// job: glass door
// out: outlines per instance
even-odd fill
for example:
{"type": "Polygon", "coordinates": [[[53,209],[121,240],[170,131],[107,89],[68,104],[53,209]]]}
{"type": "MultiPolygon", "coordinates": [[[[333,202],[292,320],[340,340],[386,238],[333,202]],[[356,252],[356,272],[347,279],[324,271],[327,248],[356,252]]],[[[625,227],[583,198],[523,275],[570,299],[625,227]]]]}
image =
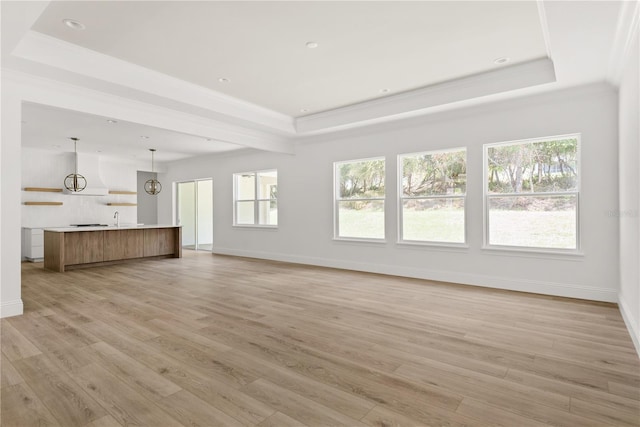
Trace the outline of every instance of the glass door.
{"type": "Polygon", "coordinates": [[[186,249],[211,251],[213,243],[213,188],[211,179],[203,179],[177,183],[176,207],[177,219],[177,224],[182,226],[182,247],[186,249]]]}

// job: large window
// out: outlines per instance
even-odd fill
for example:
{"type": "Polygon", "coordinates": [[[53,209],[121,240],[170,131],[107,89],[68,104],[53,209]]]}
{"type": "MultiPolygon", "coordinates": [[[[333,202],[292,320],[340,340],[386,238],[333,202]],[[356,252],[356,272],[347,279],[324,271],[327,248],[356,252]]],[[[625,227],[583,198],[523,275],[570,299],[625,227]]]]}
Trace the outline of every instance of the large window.
{"type": "Polygon", "coordinates": [[[335,179],[335,238],[378,239],[385,239],[385,231],[384,202],[385,196],[385,162],[383,158],[368,159],[340,162],[334,163],[335,179]]]}
{"type": "Polygon", "coordinates": [[[499,246],[562,250],[576,250],[579,246],[578,224],[579,172],[578,157],[579,135],[563,136],[485,145],[485,192],[486,224],[485,243],[491,246],[499,246]]]}
{"type": "Polygon", "coordinates": [[[277,170],[260,171],[234,174],[234,225],[277,226],[278,222],[277,211],[277,170]]]}
{"type": "Polygon", "coordinates": [[[400,240],[410,242],[451,243],[457,244],[465,243],[465,207],[466,185],[466,148],[452,150],[399,155],[399,167],[401,175],[400,202],[400,240]]]}

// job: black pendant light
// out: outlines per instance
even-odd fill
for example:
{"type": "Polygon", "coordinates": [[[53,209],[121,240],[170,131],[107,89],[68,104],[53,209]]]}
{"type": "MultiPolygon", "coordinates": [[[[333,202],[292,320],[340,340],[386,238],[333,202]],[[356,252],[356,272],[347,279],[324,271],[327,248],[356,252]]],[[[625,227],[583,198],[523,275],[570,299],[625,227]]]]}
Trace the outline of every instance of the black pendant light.
{"type": "Polygon", "coordinates": [[[64,185],[66,189],[72,192],[79,192],[85,189],[87,184],[86,178],[78,173],[77,143],[78,138],[72,137],[68,139],[71,139],[74,143],[75,167],[75,172],[66,176],[64,181],[64,185]]]}
{"type": "MultiPolygon", "coordinates": [[[[156,195],[160,193],[162,189],[161,183],[156,179],[150,179],[145,182],[144,188],[147,193],[151,195],[156,195]]],[[[154,154],[157,149],[148,149],[151,151],[152,161],[152,174],[154,171],[154,154]]]]}

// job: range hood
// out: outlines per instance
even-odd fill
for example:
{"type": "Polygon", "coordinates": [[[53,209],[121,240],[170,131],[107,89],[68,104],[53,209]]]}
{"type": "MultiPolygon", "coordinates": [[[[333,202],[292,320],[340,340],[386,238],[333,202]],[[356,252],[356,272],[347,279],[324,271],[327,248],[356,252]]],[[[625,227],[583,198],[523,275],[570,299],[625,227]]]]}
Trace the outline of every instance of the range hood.
{"type": "Polygon", "coordinates": [[[85,177],[87,184],[86,188],[79,192],[74,192],[64,189],[64,194],[79,196],[104,196],[108,194],[108,189],[104,183],[100,176],[100,161],[99,156],[85,153],[77,153],[78,173],[85,177]]]}

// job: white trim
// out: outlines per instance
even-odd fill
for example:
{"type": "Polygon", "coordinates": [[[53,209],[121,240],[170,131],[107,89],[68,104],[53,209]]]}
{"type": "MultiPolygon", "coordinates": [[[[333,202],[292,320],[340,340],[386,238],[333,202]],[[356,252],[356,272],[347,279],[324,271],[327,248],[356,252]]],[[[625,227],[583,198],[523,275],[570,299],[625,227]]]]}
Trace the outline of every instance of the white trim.
{"type": "Polygon", "coordinates": [[[518,140],[494,142],[483,144],[483,217],[483,250],[491,249],[495,249],[507,251],[512,247],[514,251],[529,252],[552,253],[563,253],[578,255],[583,255],[581,251],[581,211],[580,207],[581,203],[580,198],[582,171],[581,173],[582,161],[581,157],[582,135],[580,132],[542,137],[527,138],[518,140]],[[576,189],[571,191],[564,192],[514,193],[489,193],[488,172],[488,148],[495,147],[531,144],[539,142],[543,142],[575,138],[577,141],[576,152],[576,171],[577,169],[576,189]],[[500,245],[490,244],[490,223],[489,219],[490,209],[489,202],[490,198],[506,197],[544,197],[548,195],[549,197],[560,196],[568,196],[575,195],[576,199],[576,247],[573,249],[562,249],[520,246],[500,245]]]}
{"type": "Polygon", "coordinates": [[[21,299],[16,299],[18,300],[5,301],[0,304],[0,318],[4,318],[9,317],[21,315],[23,314],[23,303],[21,299]]]}
{"type": "Polygon", "coordinates": [[[331,239],[335,242],[347,243],[364,244],[371,243],[377,246],[384,245],[388,242],[385,238],[368,238],[346,237],[335,237],[331,239]]]}
{"type": "Polygon", "coordinates": [[[350,160],[334,161],[333,164],[333,229],[334,227],[333,240],[336,241],[369,242],[381,241],[386,243],[387,234],[386,225],[386,168],[386,156],[378,156],[366,158],[350,160]],[[383,231],[384,237],[380,238],[364,238],[349,236],[340,236],[339,232],[340,212],[340,202],[354,202],[356,201],[375,201],[383,203],[383,219],[385,220],[383,231]],[[338,175],[339,167],[346,164],[353,164],[369,162],[375,161],[382,161],[384,166],[385,186],[385,195],[381,197],[351,198],[343,198],[339,197],[340,193],[340,178],[338,175]]]}
{"type": "Polygon", "coordinates": [[[292,134],[294,130],[294,122],[292,117],[252,103],[162,73],[43,34],[30,30],[20,42],[12,54],[18,57],[121,86],[138,91],[170,99],[213,112],[223,121],[227,118],[246,121],[249,128],[252,122],[282,133],[292,134]]]}
{"type": "Polygon", "coordinates": [[[509,246],[493,245],[491,246],[484,246],[480,248],[485,254],[503,256],[513,256],[529,258],[534,258],[551,259],[556,260],[560,258],[564,260],[582,261],[585,255],[584,252],[572,249],[563,250],[561,249],[550,249],[530,247],[509,246]]]}
{"type": "Polygon", "coordinates": [[[266,173],[275,172],[276,186],[278,181],[278,171],[276,167],[275,169],[268,169],[233,173],[233,221],[232,226],[235,227],[271,228],[278,228],[278,223],[274,224],[260,224],[259,220],[260,212],[260,202],[274,202],[278,203],[278,197],[274,198],[262,199],[258,198],[259,188],[259,174],[266,173]],[[248,174],[253,175],[254,183],[254,197],[251,199],[238,199],[238,177],[248,174]],[[238,204],[243,202],[250,202],[254,203],[254,222],[251,224],[240,224],[237,222],[238,204]]]}
{"type": "Polygon", "coordinates": [[[486,72],[445,82],[406,92],[297,118],[295,122],[296,132],[300,134],[331,131],[361,126],[392,116],[394,120],[416,112],[438,106],[543,84],[556,82],[554,66],[552,60],[545,57],[519,64],[499,68],[486,72]]]}
{"type": "Polygon", "coordinates": [[[465,170],[467,164],[468,156],[468,151],[466,146],[458,147],[417,152],[399,154],[396,156],[397,164],[397,228],[398,244],[422,245],[447,246],[468,247],[467,191],[466,193],[467,178],[466,169],[465,172],[465,194],[450,194],[419,196],[404,196],[404,165],[403,160],[408,157],[414,157],[438,154],[464,152],[465,161],[465,170]],[[431,241],[427,240],[410,240],[404,239],[404,200],[450,199],[455,198],[462,199],[464,204],[463,211],[464,212],[463,221],[464,233],[463,231],[464,242],[431,241]]]}
{"type": "Polygon", "coordinates": [[[404,240],[400,240],[396,242],[397,248],[421,248],[437,250],[454,251],[466,251],[470,248],[469,244],[465,243],[436,242],[422,241],[404,240]]]}
{"type": "Polygon", "coordinates": [[[315,257],[300,256],[271,252],[240,250],[215,246],[211,253],[216,254],[262,259],[357,271],[453,283],[492,288],[580,299],[608,302],[614,302],[618,300],[617,289],[606,289],[568,283],[551,282],[464,273],[453,271],[435,270],[376,263],[367,263],[315,257]]]}
{"type": "Polygon", "coordinates": [[[640,358],[640,332],[635,325],[638,325],[637,321],[633,317],[631,313],[626,304],[619,293],[618,300],[618,306],[622,317],[629,332],[632,341],[640,358]]]}
{"type": "Polygon", "coordinates": [[[537,5],[541,28],[542,33],[548,59],[552,59],[551,44],[549,32],[549,28],[544,4],[544,0],[537,0],[537,5]]]}
{"type": "Polygon", "coordinates": [[[607,80],[615,86],[619,86],[625,65],[630,54],[631,45],[640,25],[640,0],[626,1],[622,2],[618,19],[615,36],[611,51],[607,72],[607,80]]]}
{"type": "Polygon", "coordinates": [[[246,224],[234,224],[231,226],[235,229],[251,229],[270,230],[274,231],[278,230],[278,226],[276,225],[266,225],[246,224]]]}
{"type": "Polygon", "coordinates": [[[3,85],[14,84],[23,89],[22,100],[69,110],[127,121],[193,135],[211,138],[249,148],[291,154],[295,153],[294,143],[291,139],[233,124],[170,108],[136,100],[130,97],[124,97],[14,70],[2,68],[3,85]]]}

